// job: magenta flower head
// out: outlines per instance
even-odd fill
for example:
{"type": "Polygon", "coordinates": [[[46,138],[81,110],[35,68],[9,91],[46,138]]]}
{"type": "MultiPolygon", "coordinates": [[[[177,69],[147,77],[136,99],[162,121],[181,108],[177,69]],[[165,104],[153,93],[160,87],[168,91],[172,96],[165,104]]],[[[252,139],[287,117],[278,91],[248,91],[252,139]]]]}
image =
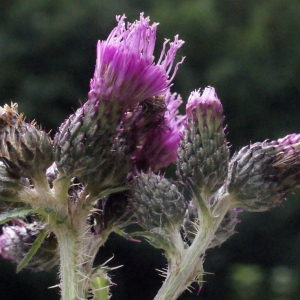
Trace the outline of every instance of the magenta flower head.
{"type": "Polygon", "coordinates": [[[132,23],[125,23],[125,16],[117,16],[118,25],[114,28],[106,41],[99,41],[97,47],[97,58],[94,77],[91,81],[90,86],[89,101],[110,101],[117,99],[123,106],[125,101],[127,105],[132,106],[143,100],[165,92],[170,85],[173,78],[178,68],[178,62],[175,66],[173,73],[171,72],[174,62],[175,54],[184,42],[175,36],[174,42],[170,42],[170,49],[165,51],[169,40],[165,41],[160,57],[155,65],[153,55],[156,38],[156,30],[158,23],[150,24],[150,17],[144,18],[142,13],[139,20],[132,23]]]}
{"type": "Polygon", "coordinates": [[[280,204],[286,195],[292,192],[300,183],[300,134],[292,134],[276,141],[268,141],[260,142],[244,147],[233,156],[229,165],[229,174],[227,184],[227,191],[234,196],[234,205],[249,211],[264,211],[280,204]]]}
{"type": "MultiPolygon", "coordinates": [[[[95,181],[96,176],[87,176],[92,173],[97,174],[99,182],[111,181],[104,186],[123,182],[131,168],[132,154],[145,136],[145,130],[140,134],[135,134],[132,129],[140,126],[132,120],[138,117],[143,120],[147,103],[155,102],[154,108],[161,105],[155,101],[160,99],[160,95],[166,93],[177,70],[180,62],[174,65],[175,54],[184,42],[176,36],[173,42],[165,41],[160,57],[155,64],[153,55],[155,44],[157,23],[150,25],[150,18],[144,18],[142,13],[139,20],[131,24],[125,22],[125,16],[117,17],[118,25],[114,28],[106,41],[99,41],[97,47],[97,58],[94,76],[90,84],[90,91],[88,95],[88,101],[61,125],[54,141],[55,159],[59,172],[70,177],[75,176],[83,181],[91,180],[95,181]],[[112,165],[118,166],[118,162],[128,166],[128,170],[124,166],[124,172],[120,172],[118,167],[115,171],[112,165]],[[166,49],[169,42],[169,50],[166,49]],[[119,175],[120,179],[114,178],[119,175]]],[[[151,130],[155,127],[152,123],[151,130]]]]}
{"type": "Polygon", "coordinates": [[[178,152],[178,162],[177,173],[181,178],[183,182],[186,182],[195,193],[202,193],[206,194],[208,198],[222,185],[227,174],[229,157],[229,151],[227,143],[225,129],[223,125],[224,118],[222,105],[213,87],[206,87],[201,95],[200,90],[192,92],[188,100],[186,108],[186,124],[185,128],[178,152]]]}
{"type": "Polygon", "coordinates": [[[182,102],[180,96],[175,93],[173,95],[168,89],[165,94],[165,100],[166,110],[163,121],[161,124],[149,132],[144,138],[140,147],[134,152],[134,159],[139,170],[146,170],[150,169],[155,172],[159,171],[161,168],[166,167],[171,163],[177,161],[177,151],[182,133],[184,128],[183,123],[185,116],[178,115],[178,108],[182,102]]]}
{"type": "Polygon", "coordinates": [[[192,119],[198,122],[200,126],[208,129],[209,130],[208,134],[213,134],[216,129],[216,126],[222,125],[224,119],[223,112],[223,108],[221,103],[213,87],[206,87],[201,95],[200,90],[192,92],[188,100],[186,108],[186,114],[188,119],[192,119]]]}

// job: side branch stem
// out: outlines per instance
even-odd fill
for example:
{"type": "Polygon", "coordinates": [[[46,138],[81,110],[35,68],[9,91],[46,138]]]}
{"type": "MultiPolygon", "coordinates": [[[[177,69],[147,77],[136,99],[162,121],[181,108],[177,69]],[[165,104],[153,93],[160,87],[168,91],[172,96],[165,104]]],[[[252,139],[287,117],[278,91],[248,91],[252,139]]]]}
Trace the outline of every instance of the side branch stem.
{"type": "Polygon", "coordinates": [[[180,260],[170,259],[168,267],[168,274],[162,286],[154,300],[174,300],[178,298],[184,290],[185,290],[194,282],[197,277],[202,277],[203,273],[203,260],[205,252],[214,237],[215,233],[228,210],[230,207],[229,200],[226,196],[220,200],[218,210],[220,214],[214,218],[211,214],[206,213],[202,214],[203,219],[193,242],[191,246],[187,249],[182,249],[180,260]]]}

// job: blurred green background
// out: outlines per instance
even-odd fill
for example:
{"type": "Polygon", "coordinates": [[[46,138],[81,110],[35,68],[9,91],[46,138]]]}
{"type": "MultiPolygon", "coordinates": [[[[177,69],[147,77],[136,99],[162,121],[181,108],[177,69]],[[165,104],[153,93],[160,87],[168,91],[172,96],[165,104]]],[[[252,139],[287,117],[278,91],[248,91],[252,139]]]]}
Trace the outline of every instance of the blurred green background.
{"type": "MultiPolygon", "coordinates": [[[[150,16],[152,21],[159,22],[156,57],[160,54],[160,48],[165,38],[172,38],[176,33],[186,42],[177,56],[186,56],[184,64],[180,66],[171,91],[180,93],[185,101],[192,90],[210,85],[214,86],[224,106],[232,152],[248,143],[270,139],[275,139],[300,130],[300,66],[299,62],[300,40],[300,0],[154,0],[150,1],[136,0],[0,0],[0,105],[18,101],[20,112],[24,112],[28,120],[34,119],[48,131],[52,129],[53,135],[61,122],[80,105],[79,100],[86,102],[89,82],[94,72],[96,43],[98,39],[105,39],[116,23],[115,15],[126,14],[130,23],[139,17],[140,11],[150,16]]],[[[197,295],[198,288],[181,296],[181,300],[209,299],[254,300],[299,300],[300,287],[300,193],[288,197],[284,204],[270,212],[259,214],[242,213],[239,218],[243,221],[237,226],[237,233],[219,248],[208,251],[205,264],[207,274],[204,278],[205,282],[202,291],[197,295]]],[[[125,265],[111,274],[114,283],[112,300],[152,300],[163,279],[157,275],[156,268],[162,269],[166,263],[163,254],[144,243],[135,244],[113,235],[98,255],[98,262],[102,263],[113,254],[115,258],[108,264],[112,266],[125,265]]],[[[15,266],[1,259],[0,274],[1,299],[7,300],[18,299],[59,299],[58,289],[46,289],[58,282],[56,274],[42,273],[36,274],[26,270],[15,276],[15,266]]]]}

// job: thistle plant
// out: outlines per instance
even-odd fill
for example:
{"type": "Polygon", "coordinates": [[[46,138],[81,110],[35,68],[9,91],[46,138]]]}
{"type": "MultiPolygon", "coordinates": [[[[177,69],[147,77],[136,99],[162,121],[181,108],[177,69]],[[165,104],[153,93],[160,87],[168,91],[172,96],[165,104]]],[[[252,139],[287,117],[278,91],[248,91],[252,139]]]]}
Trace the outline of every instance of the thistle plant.
{"type": "Polygon", "coordinates": [[[193,91],[186,103],[186,115],[179,115],[178,108],[183,103],[179,95],[170,91],[173,79],[182,60],[175,60],[176,52],[185,43],[176,36],[173,42],[165,41],[159,60],[155,60],[153,54],[155,46],[157,23],[150,25],[150,19],[141,14],[140,19],[132,23],[125,23],[125,16],[117,17],[117,24],[106,41],[99,41],[97,45],[97,56],[94,76],[91,81],[87,101],[63,122],[53,138],[34,122],[29,123],[18,111],[18,105],[14,103],[0,107],[0,222],[4,225],[0,239],[0,254],[18,264],[17,271],[25,267],[34,271],[49,270],[59,264],[61,299],[66,300],[90,299],[103,300],[110,298],[110,268],[103,263],[99,266],[94,265],[95,256],[113,231],[130,240],[145,238],[151,245],[164,251],[167,261],[164,283],[154,299],[158,300],[174,300],[195,281],[201,286],[204,274],[203,263],[207,249],[221,245],[234,233],[240,211],[265,211],[280,204],[286,195],[292,192],[300,184],[300,134],[292,134],[276,141],[266,141],[245,146],[230,157],[224,122],[223,107],[213,87],[193,91]],[[175,164],[177,179],[166,178],[162,169],[171,164],[175,164]],[[133,223],[138,224],[139,229],[128,234],[125,227],[133,223]]]}

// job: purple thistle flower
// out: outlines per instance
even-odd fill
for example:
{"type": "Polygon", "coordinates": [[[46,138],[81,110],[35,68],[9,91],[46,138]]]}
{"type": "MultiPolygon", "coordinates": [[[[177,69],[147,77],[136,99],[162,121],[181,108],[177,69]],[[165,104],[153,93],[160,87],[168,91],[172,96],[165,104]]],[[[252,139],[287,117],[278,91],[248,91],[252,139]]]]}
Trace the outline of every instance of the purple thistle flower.
{"type": "Polygon", "coordinates": [[[206,87],[201,95],[200,90],[192,92],[188,100],[186,107],[186,114],[188,119],[193,119],[208,127],[214,123],[221,125],[224,119],[223,114],[223,108],[221,103],[213,87],[206,87]]]}
{"type": "Polygon", "coordinates": [[[90,84],[90,91],[88,95],[88,101],[61,125],[54,141],[55,160],[59,171],[67,176],[75,176],[84,181],[93,180],[95,183],[95,177],[87,176],[92,173],[99,174],[100,168],[103,178],[98,178],[99,182],[110,181],[104,186],[122,183],[131,167],[131,157],[137,146],[141,145],[145,135],[160,124],[160,114],[153,116],[148,113],[147,119],[144,118],[147,103],[152,102],[154,108],[160,106],[160,96],[165,93],[168,89],[181,61],[173,67],[176,51],[184,44],[176,35],[167,52],[166,48],[169,41],[165,41],[159,60],[155,64],[153,55],[156,37],[157,22],[150,26],[150,18],[144,18],[142,13],[139,20],[131,24],[124,21],[125,16],[117,17],[118,25],[114,28],[106,41],[99,41],[97,47],[97,58],[94,76],[90,84]],[[111,166],[117,166],[120,161],[125,162],[123,166],[124,172],[120,172],[111,166]],[[134,118],[140,119],[140,125],[133,122],[134,118]],[[136,129],[136,135],[133,129],[136,129]]]}
{"type": "Polygon", "coordinates": [[[171,163],[176,161],[177,157],[177,151],[182,133],[184,128],[183,123],[185,116],[178,115],[178,108],[182,102],[180,96],[175,93],[173,95],[168,89],[165,95],[165,102],[167,110],[164,114],[164,119],[163,123],[156,127],[145,136],[142,146],[138,148],[134,154],[134,159],[138,168],[145,170],[150,169],[155,172],[159,171],[161,168],[166,167],[171,163]]]}
{"type": "Polygon", "coordinates": [[[129,101],[126,106],[134,106],[140,101],[165,92],[171,84],[179,65],[182,61],[176,64],[173,73],[171,73],[176,52],[181,47],[184,42],[175,36],[174,42],[170,42],[170,48],[166,53],[166,47],[169,41],[165,40],[160,58],[155,65],[153,55],[156,38],[156,30],[158,23],[150,24],[150,17],[145,18],[141,13],[139,21],[125,24],[125,16],[117,16],[118,25],[114,28],[106,41],[99,41],[97,47],[97,58],[94,76],[90,84],[89,101],[108,101],[116,99],[122,102],[129,101]]]}

